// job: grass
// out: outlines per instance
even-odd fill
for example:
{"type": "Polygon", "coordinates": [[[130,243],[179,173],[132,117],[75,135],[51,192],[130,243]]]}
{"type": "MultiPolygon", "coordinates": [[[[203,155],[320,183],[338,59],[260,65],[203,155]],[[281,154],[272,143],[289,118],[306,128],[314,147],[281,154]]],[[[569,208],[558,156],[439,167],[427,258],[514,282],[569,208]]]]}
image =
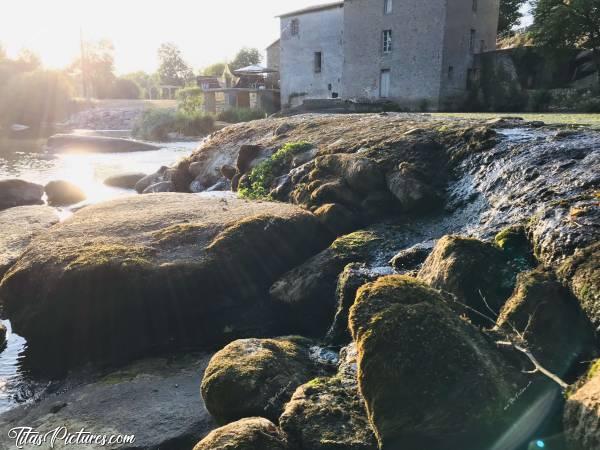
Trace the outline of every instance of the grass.
{"type": "Polygon", "coordinates": [[[528,121],[542,121],[549,125],[560,125],[564,124],[568,125],[587,126],[594,129],[600,129],[600,114],[570,113],[433,113],[433,117],[452,117],[470,119],[482,119],[486,120],[501,117],[520,117],[528,121]]]}

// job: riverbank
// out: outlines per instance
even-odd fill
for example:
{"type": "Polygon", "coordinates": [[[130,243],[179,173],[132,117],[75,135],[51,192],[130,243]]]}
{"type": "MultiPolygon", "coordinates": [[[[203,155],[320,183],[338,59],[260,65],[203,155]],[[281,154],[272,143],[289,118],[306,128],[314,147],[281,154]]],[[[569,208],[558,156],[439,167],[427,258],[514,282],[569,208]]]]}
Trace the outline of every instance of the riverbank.
{"type": "MultiPolygon", "coordinates": [[[[196,150],[160,174],[173,192],[129,197],[87,207],[40,235],[12,265],[0,283],[4,314],[29,343],[22,367],[66,379],[83,370],[102,371],[155,357],[204,359],[192,352],[213,354],[208,366],[185,373],[186,383],[202,387],[202,398],[194,392],[195,406],[182,401],[182,414],[203,421],[207,410],[216,422],[166,448],[185,449],[219,425],[196,449],[209,449],[224,441],[236,448],[300,450],[400,448],[437,450],[497,448],[520,449],[538,441],[558,449],[575,445],[592,450],[597,376],[588,363],[598,357],[598,271],[600,135],[594,131],[550,128],[536,121],[494,121],[406,114],[306,115],[238,124],[212,134],[196,150]],[[538,363],[577,393],[566,400],[559,384],[531,368],[531,362],[518,348],[533,352],[538,363]]],[[[49,399],[0,416],[7,426],[15,426],[26,417],[36,417],[38,427],[65,421],[80,424],[85,413],[66,392],[48,398],[62,406],[53,414],[49,399]]],[[[156,411],[155,418],[132,423],[130,413],[111,414],[114,399],[107,396],[106,413],[93,410],[90,428],[109,417],[117,433],[145,433],[165,411],[160,407],[161,395],[148,391],[145,408],[156,411]]],[[[133,368],[118,389],[128,395],[127,386],[146,380],[144,371],[133,368]]],[[[178,430],[165,421],[172,436],[178,430]]]]}

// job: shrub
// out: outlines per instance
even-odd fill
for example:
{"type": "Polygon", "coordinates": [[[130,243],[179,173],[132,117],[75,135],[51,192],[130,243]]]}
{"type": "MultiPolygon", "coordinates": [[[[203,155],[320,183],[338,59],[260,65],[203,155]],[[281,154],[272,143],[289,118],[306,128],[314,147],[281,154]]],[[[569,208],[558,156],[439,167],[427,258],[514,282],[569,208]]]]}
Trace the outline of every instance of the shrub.
{"type": "Polygon", "coordinates": [[[254,120],[264,119],[266,115],[265,111],[256,109],[244,108],[232,108],[218,114],[217,118],[218,120],[230,123],[237,123],[246,122],[254,120]]]}
{"type": "Polygon", "coordinates": [[[588,113],[600,113],[600,98],[589,98],[580,101],[575,105],[575,109],[579,112],[588,113]]]}
{"type": "Polygon", "coordinates": [[[307,150],[313,147],[311,143],[303,142],[297,143],[290,143],[286,144],[269,158],[258,165],[248,175],[243,186],[240,186],[239,191],[240,197],[251,199],[270,199],[269,193],[275,179],[289,169],[294,156],[307,150]]]}
{"type": "Polygon", "coordinates": [[[195,114],[187,114],[181,111],[177,111],[169,109],[151,109],[146,111],[138,120],[135,125],[133,131],[134,136],[141,139],[153,141],[163,141],[168,140],[169,133],[178,133],[190,137],[205,135],[213,131],[214,119],[211,115],[195,114]]]}
{"type": "Polygon", "coordinates": [[[536,91],[531,94],[529,98],[529,109],[534,112],[544,112],[548,111],[552,103],[553,99],[552,93],[546,90],[542,90],[540,91],[536,91]]]}
{"type": "Polygon", "coordinates": [[[178,108],[182,111],[187,114],[194,114],[202,112],[203,98],[203,92],[201,88],[197,87],[190,87],[178,91],[176,98],[177,98],[178,102],[178,108]]]}
{"type": "Polygon", "coordinates": [[[16,74],[9,78],[5,85],[0,88],[0,122],[8,125],[16,123],[23,124],[35,128],[40,128],[46,125],[50,125],[65,118],[68,114],[71,100],[72,88],[67,78],[62,74],[58,72],[40,70],[28,73],[16,74]]]}
{"type": "Polygon", "coordinates": [[[137,83],[129,79],[122,78],[118,78],[113,82],[111,89],[111,97],[115,99],[139,99],[141,94],[141,90],[137,83]]]}

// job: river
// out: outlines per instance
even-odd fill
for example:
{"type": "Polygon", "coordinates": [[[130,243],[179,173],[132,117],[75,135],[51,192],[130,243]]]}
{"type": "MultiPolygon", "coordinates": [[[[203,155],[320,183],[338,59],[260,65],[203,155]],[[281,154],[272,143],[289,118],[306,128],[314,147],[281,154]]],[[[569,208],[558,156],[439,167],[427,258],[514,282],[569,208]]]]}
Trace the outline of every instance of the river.
{"type": "MultiPolygon", "coordinates": [[[[49,155],[44,152],[45,140],[35,139],[16,139],[0,138],[0,179],[17,178],[41,184],[54,180],[64,180],[72,182],[84,190],[87,196],[85,203],[94,203],[125,195],[133,195],[132,191],[108,187],[102,183],[108,177],[126,172],[154,173],[162,165],[170,165],[190,153],[199,143],[192,142],[154,143],[162,148],[158,150],[128,153],[77,154],[49,155]]],[[[33,398],[46,388],[47,383],[38,381],[33,382],[21,368],[20,361],[26,347],[26,340],[11,332],[9,321],[3,321],[9,328],[7,348],[0,353],[0,414],[18,404],[33,398]]],[[[63,217],[70,214],[69,208],[61,209],[63,217]]]]}

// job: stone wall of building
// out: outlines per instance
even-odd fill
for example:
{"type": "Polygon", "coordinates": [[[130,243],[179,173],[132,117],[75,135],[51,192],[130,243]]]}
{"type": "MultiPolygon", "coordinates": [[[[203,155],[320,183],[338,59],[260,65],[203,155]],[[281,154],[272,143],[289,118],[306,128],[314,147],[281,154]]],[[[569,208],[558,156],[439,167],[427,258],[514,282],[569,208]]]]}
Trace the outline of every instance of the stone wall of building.
{"type": "Polygon", "coordinates": [[[380,80],[382,70],[390,70],[390,84],[389,99],[395,101],[404,106],[415,108],[425,106],[436,108],[440,92],[440,83],[445,23],[445,8],[446,0],[394,0],[391,14],[384,14],[384,0],[345,0],[344,19],[345,59],[343,84],[345,97],[361,99],[378,99],[380,95],[380,80]],[[383,30],[392,30],[392,51],[388,54],[383,52],[383,30]]]}
{"type": "Polygon", "coordinates": [[[284,107],[297,106],[306,98],[332,98],[336,93],[341,96],[342,92],[343,48],[343,6],[335,6],[329,8],[316,11],[281,17],[281,100],[284,107]],[[321,70],[318,74],[315,70],[315,52],[321,52],[322,56],[321,70]],[[293,33],[293,20],[297,21],[297,33],[293,33]]]}

